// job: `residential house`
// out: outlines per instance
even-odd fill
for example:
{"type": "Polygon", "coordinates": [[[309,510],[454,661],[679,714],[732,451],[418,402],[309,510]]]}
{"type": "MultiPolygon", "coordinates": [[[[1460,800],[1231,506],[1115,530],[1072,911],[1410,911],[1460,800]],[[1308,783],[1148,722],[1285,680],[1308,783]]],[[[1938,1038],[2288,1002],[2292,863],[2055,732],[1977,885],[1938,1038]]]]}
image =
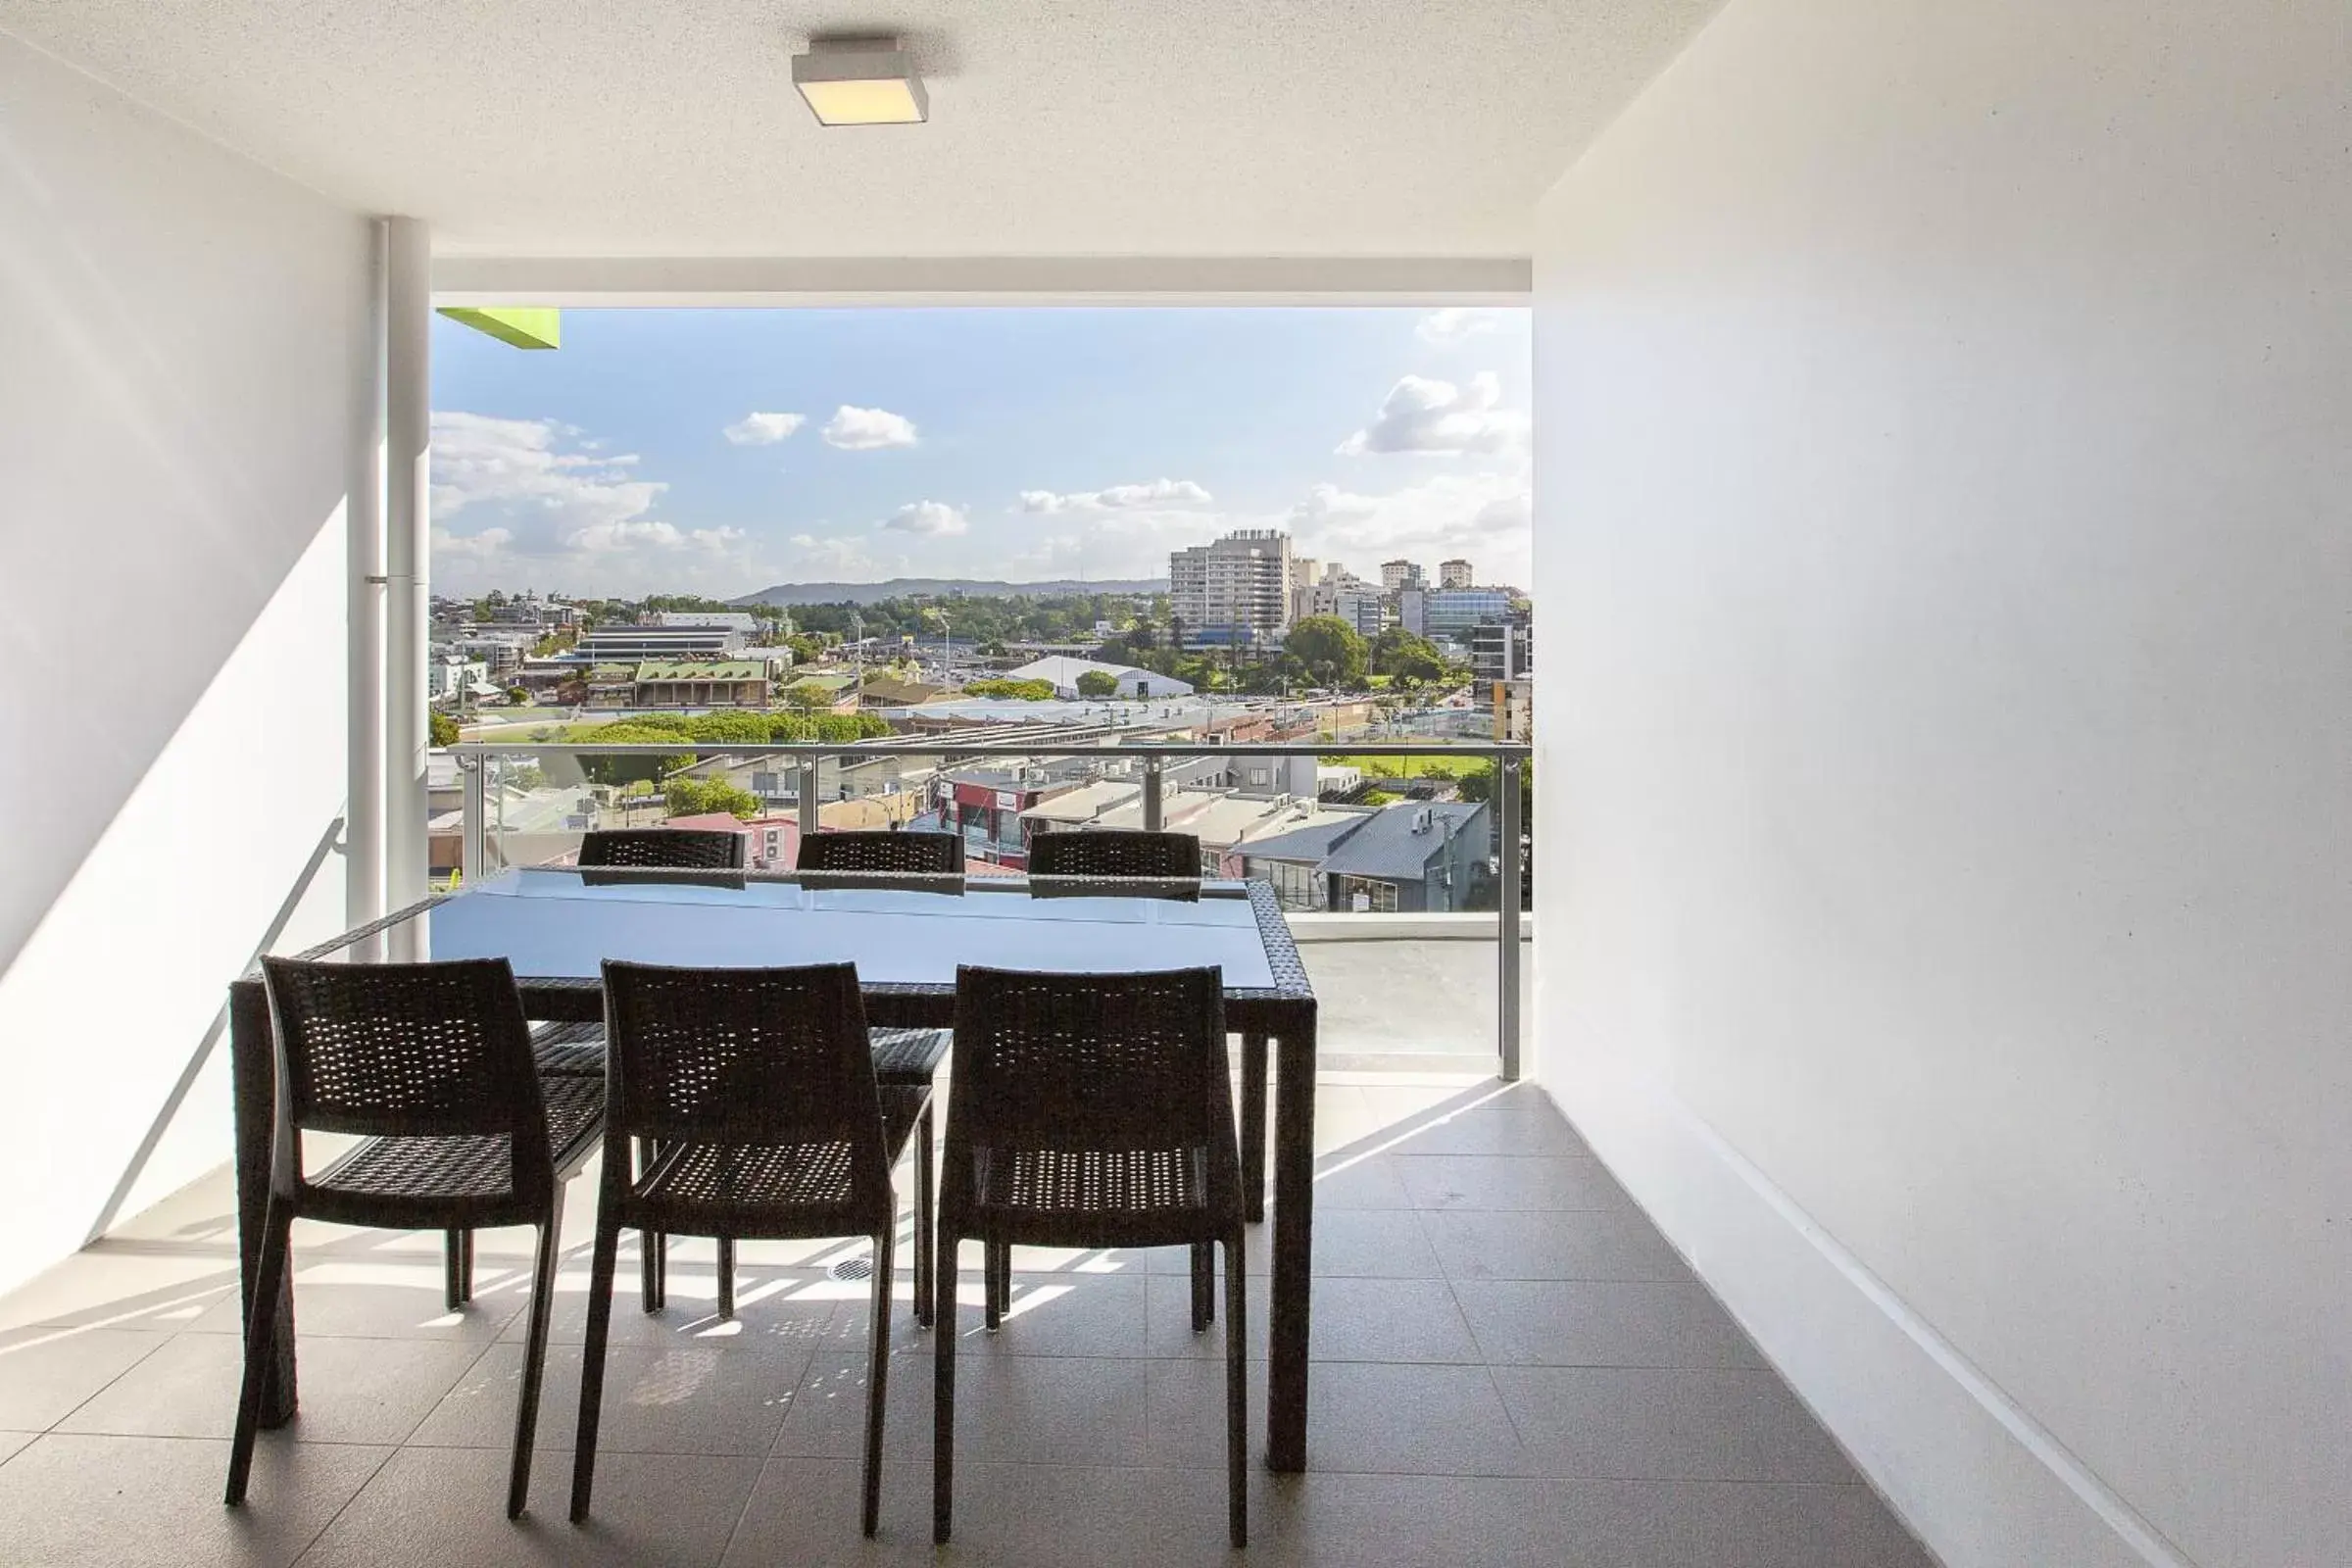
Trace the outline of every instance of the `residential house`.
{"type": "Polygon", "coordinates": [[[1291,831],[1247,844],[1240,850],[1243,875],[1269,880],[1287,907],[1365,912],[1446,912],[1470,907],[1491,877],[1492,822],[1486,803],[1409,801],[1345,814],[1335,812],[1291,831]]]}

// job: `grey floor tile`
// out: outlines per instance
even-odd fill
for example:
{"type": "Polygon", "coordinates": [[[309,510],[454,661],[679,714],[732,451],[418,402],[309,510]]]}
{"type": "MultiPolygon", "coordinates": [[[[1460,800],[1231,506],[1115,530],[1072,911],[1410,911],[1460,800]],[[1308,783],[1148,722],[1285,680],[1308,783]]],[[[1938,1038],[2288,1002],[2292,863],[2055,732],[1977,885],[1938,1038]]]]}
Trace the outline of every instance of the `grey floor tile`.
{"type": "MultiPolygon", "coordinates": [[[[453,1312],[447,1309],[442,1268],[438,1263],[380,1266],[332,1262],[296,1268],[295,1311],[299,1332],[309,1336],[419,1339],[483,1343],[497,1337],[526,1299],[526,1293],[504,1289],[509,1270],[490,1266],[488,1259],[477,1257],[477,1298],[453,1312]]],[[[236,1293],[226,1293],[186,1325],[188,1332],[232,1335],[242,1334],[242,1311],[236,1293]]]]}
{"type": "Polygon", "coordinates": [[[1597,1160],[1581,1156],[1535,1156],[1489,1154],[1400,1154],[1391,1157],[1417,1209],[1539,1210],[1631,1209],[1631,1200],[1597,1160]]]}
{"type": "Polygon", "coordinates": [[[1688,1281],[1690,1271],[1642,1214],[1632,1211],[1424,1211],[1419,1217],[1447,1278],[1453,1279],[1586,1280],[1639,1282],[1688,1281]]]}
{"type": "MultiPolygon", "coordinates": [[[[1006,1356],[959,1353],[956,1359],[957,1455],[984,1461],[1132,1465],[1143,1463],[1146,1422],[1146,1361],[1139,1359],[1006,1356]]],[[[781,1457],[856,1457],[861,1450],[867,1403],[867,1360],[860,1354],[817,1356],[796,1394],[773,1451],[781,1457]]],[[[901,1460],[927,1460],[932,1450],[935,1363],[930,1358],[895,1357],[888,1386],[884,1441],[885,1454],[901,1460]]]]}
{"type": "Polygon", "coordinates": [[[30,1432],[12,1432],[0,1431],[0,1464],[4,1462],[34,1440],[39,1434],[30,1432]]]}
{"type": "Polygon", "coordinates": [[[169,1342],[166,1335],[126,1330],[33,1327],[0,1335],[0,1428],[34,1431],[49,1428],[169,1342]]]}
{"type": "Polygon", "coordinates": [[[1415,1206],[1396,1170],[1396,1161],[1386,1155],[1376,1154],[1354,1159],[1334,1162],[1330,1168],[1319,1171],[1313,1186],[1316,1214],[1352,1209],[1403,1209],[1415,1206]]]}
{"type": "Polygon", "coordinates": [[[591,1517],[577,1528],[565,1521],[570,1473],[567,1455],[543,1454],[535,1468],[529,1512],[518,1522],[505,1517],[508,1455],[504,1450],[408,1447],[389,1460],[301,1560],[305,1568],[500,1568],[506,1565],[635,1568],[706,1568],[718,1562],[762,1462],[751,1457],[599,1453],[591,1517]]]}
{"type": "MultiPolygon", "coordinates": [[[[286,1432],[301,1441],[396,1445],[409,1435],[483,1351],[479,1344],[305,1337],[299,1342],[299,1410],[286,1432]]],[[[233,1429],[242,1363],[242,1343],[230,1335],[185,1334],[173,1338],[66,1418],[58,1430],[118,1435],[226,1438],[233,1429]]]]}
{"type": "MultiPolygon", "coordinates": [[[[1222,1275],[1215,1295],[1217,1319],[1198,1335],[1192,1329],[1190,1281],[1186,1275],[1155,1274],[1149,1277],[1147,1322],[1150,1355],[1154,1358],[1220,1358],[1225,1354],[1224,1320],[1227,1302],[1222,1275]]],[[[1268,1348],[1268,1284],[1264,1278],[1249,1278],[1245,1303],[1251,1360],[1263,1361],[1268,1348]]]]}
{"type": "MultiPolygon", "coordinates": [[[[1148,1362],[1147,1462],[1154,1466],[1184,1468],[1220,1468],[1227,1463],[1226,1363],[1220,1357],[1148,1362]]],[[[1264,1453],[1265,1362],[1254,1358],[1246,1365],[1248,1454],[1251,1468],[1258,1468],[1264,1453]]]]}
{"type": "Polygon", "coordinates": [[[1592,1157],[1591,1150],[1537,1087],[1525,1084],[1499,1089],[1490,1086],[1455,1095],[1435,1108],[1424,1108],[1418,1093],[1382,1087],[1362,1091],[1374,1117],[1386,1117],[1391,1137],[1398,1140],[1390,1152],[1400,1155],[1472,1154],[1592,1157]]]}
{"type": "Polygon", "coordinates": [[[5,1521],[5,1552],[9,1561],[57,1568],[276,1568],[292,1562],[385,1460],[389,1450],[375,1447],[264,1443],[257,1450],[245,1506],[231,1511],[220,1503],[228,1457],[228,1443],[197,1440],[50,1434],[0,1466],[0,1521],[5,1521]]]}
{"type": "Polygon", "coordinates": [[[1478,1363],[1484,1358],[1448,1284],[1443,1280],[1328,1278],[1317,1280],[1312,1289],[1310,1357],[1315,1360],[1409,1362],[1478,1363]]]}
{"type": "Polygon", "coordinates": [[[859,1534],[860,1472],[858,1460],[779,1457],[770,1460],[752,1495],[725,1561],[732,1568],[760,1568],[782,1562],[801,1568],[891,1564],[1020,1564],[1027,1568],[1100,1568],[1101,1564],[1161,1563],[1153,1524],[1171,1494],[1191,1490],[1185,1473],[1111,1467],[1007,1464],[958,1459],[954,1475],[953,1539],[945,1549],[931,1545],[931,1470],[928,1464],[885,1463],[879,1532],[870,1542],[859,1534]]]}
{"type": "MultiPolygon", "coordinates": [[[[1494,1365],[1530,1365],[1715,1368],[1763,1368],[1767,1363],[1711,1295],[1697,1282],[1654,1283],[1557,1281],[1456,1280],[1451,1288],[1485,1358],[1494,1365]]],[[[1319,1329],[1323,1303],[1318,1296],[1316,1309],[1319,1329]]]]}
{"type": "Polygon", "coordinates": [[[1443,1271],[1417,1215],[1410,1210],[1364,1210],[1320,1211],[1314,1216],[1312,1272],[1315,1277],[1440,1278],[1443,1271]]]}
{"type": "Polygon", "coordinates": [[[1573,1477],[1661,1480],[1773,1481],[1851,1483],[1858,1479],[1841,1453],[1793,1396],[1769,1371],[1513,1367],[1493,1371],[1532,1465],[1543,1473],[1573,1477]]]}
{"type": "MultiPolygon", "coordinates": [[[[638,1262],[632,1253],[623,1255],[610,1321],[612,1343],[645,1346],[755,1344],[812,1347],[826,1337],[839,1297],[863,1286],[844,1287],[813,1270],[745,1265],[738,1270],[735,1318],[724,1321],[717,1316],[715,1275],[708,1261],[700,1266],[674,1258],[668,1275],[666,1307],[653,1314],[643,1311],[638,1262]]],[[[591,1271],[584,1256],[560,1272],[550,1319],[553,1342],[578,1344],[584,1340],[591,1271]]],[[[527,1281],[516,1281],[492,1298],[509,1304],[500,1338],[517,1344],[527,1336],[527,1281]]]]}
{"type": "Polygon", "coordinates": [[[1544,1482],[1522,1499],[1527,1523],[1549,1553],[1543,1561],[1585,1568],[1935,1568],[1934,1561],[1867,1488],[1847,1485],[1592,1481],[1544,1482]]]}
{"type": "Polygon", "coordinates": [[[1313,1365],[1309,1379],[1308,1458],[1310,1468],[1438,1475],[1514,1475],[1528,1473],[1509,1414],[1486,1366],[1326,1362],[1313,1365]]]}
{"type": "MultiPolygon", "coordinates": [[[[1073,1272],[1014,1275],[1007,1313],[996,1334],[986,1332],[982,1282],[977,1272],[959,1283],[958,1319],[961,1354],[987,1356],[1142,1357],[1148,1353],[1147,1304],[1149,1276],[1136,1271],[1073,1272]]],[[[845,1304],[837,1319],[837,1335],[846,1343],[864,1344],[870,1323],[869,1306],[845,1304]]],[[[894,1340],[929,1354],[935,1343],[931,1334],[914,1326],[910,1309],[894,1313],[894,1340]]]]}
{"type": "MultiPolygon", "coordinates": [[[[699,1346],[612,1346],[608,1351],[599,1429],[599,1451],[763,1456],[771,1446],[813,1352],[807,1344],[770,1350],[724,1349],[699,1346]]],[[[409,1442],[421,1446],[491,1447],[512,1442],[523,1355],[521,1345],[493,1345],[421,1422],[409,1442]]],[[[540,1448],[570,1448],[576,1432],[583,1347],[551,1346],[535,1441],[540,1448]]]]}
{"type": "MultiPolygon", "coordinates": [[[[1190,1252],[1187,1247],[1171,1247],[1138,1250],[1123,1250],[1090,1255],[1129,1271],[1140,1266],[1148,1273],[1184,1275],[1190,1272],[1190,1252]]],[[[1271,1271],[1273,1229],[1270,1207],[1267,1222],[1246,1226],[1243,1250],[1247,1269],[1251,1276],[1265,1276],[1271,1271]]],[[[1219,1268],[1224,1266],[1223,1248],[1214,1249],[1219,1268]]]]}

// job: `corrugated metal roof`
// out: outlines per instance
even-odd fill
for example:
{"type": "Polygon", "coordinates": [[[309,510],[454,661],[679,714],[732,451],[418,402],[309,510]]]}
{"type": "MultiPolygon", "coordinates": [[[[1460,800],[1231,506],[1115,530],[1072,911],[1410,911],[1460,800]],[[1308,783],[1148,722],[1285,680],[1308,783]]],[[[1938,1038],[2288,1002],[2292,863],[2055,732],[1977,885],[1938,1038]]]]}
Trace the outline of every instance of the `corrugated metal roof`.
{"type": "Polygon", "coordinates": [[[1483,803],[1435,803],[1403,802],[1384,808],[1336,847],[1320,868],[1327,873],[1369,877],[1386,881],[1419,881],[1431,857],[1447,841],[1448,826],[1453,837],[1480,831],[1486,808],[1483,803]],[[1426,812],[1427,825],[1415,831],[1426,812]]]}

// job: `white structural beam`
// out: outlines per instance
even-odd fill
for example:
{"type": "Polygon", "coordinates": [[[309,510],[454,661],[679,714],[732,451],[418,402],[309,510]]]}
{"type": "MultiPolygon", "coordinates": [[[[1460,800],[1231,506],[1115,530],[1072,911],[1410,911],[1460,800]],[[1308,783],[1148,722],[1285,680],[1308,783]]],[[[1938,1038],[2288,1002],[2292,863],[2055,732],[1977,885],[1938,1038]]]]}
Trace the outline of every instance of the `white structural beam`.
{"type": "Polygon", "coordinates": [[[355,400],[351,423],[347,509],[348,634],[346,861],[346,917],[352,925],[365,924],[385,912],[384,801],[386,792],[385,744],[385,437],[387,232],[379,220],[371,237],[366,329],[366,396],[355,400]]]}
{"type": "Polygon", "coordinates": [[[1525,258],[582,258],[443,257],[434,270],[436,300],[441,305],[657,306],[1177,305],[1207,303],[1284,305],[1524,305],[1532,288],[1532,264],[1525,258]]]}
{"type": "Polygon", "coordinates": [[[387,220],[386,467],[385,717],[384,825],[386,897],[394,908],[423,896],[428,880],[426,755],[429,741],[424,684],[429,592],[430,243],[428,224],[420,220],[398,218],[387,220]]]}

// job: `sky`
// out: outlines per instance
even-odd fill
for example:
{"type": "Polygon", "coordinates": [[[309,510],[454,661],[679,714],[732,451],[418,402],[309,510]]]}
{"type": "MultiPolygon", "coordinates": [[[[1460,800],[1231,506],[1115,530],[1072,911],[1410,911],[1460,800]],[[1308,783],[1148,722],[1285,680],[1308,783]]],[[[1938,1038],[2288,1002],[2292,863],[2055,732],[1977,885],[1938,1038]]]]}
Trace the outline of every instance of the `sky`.
{"type": "Polygon", "coordinates": [[[433,588],[453,595],[517,589],[605,598],[666,592],[736,598],[775,583],[944,576],[1017,580],[1165,577],[1168,552],[1242,527],[1284,527],[1298,554],[1339,562],[1372,581],[1385,559],[1470,559],[1482,583],[1529,581],[1529,321],[1524,309],[1165,309],[565,310],[559,351],[523,352],[439,317],[433,321],[433,588]]]}

